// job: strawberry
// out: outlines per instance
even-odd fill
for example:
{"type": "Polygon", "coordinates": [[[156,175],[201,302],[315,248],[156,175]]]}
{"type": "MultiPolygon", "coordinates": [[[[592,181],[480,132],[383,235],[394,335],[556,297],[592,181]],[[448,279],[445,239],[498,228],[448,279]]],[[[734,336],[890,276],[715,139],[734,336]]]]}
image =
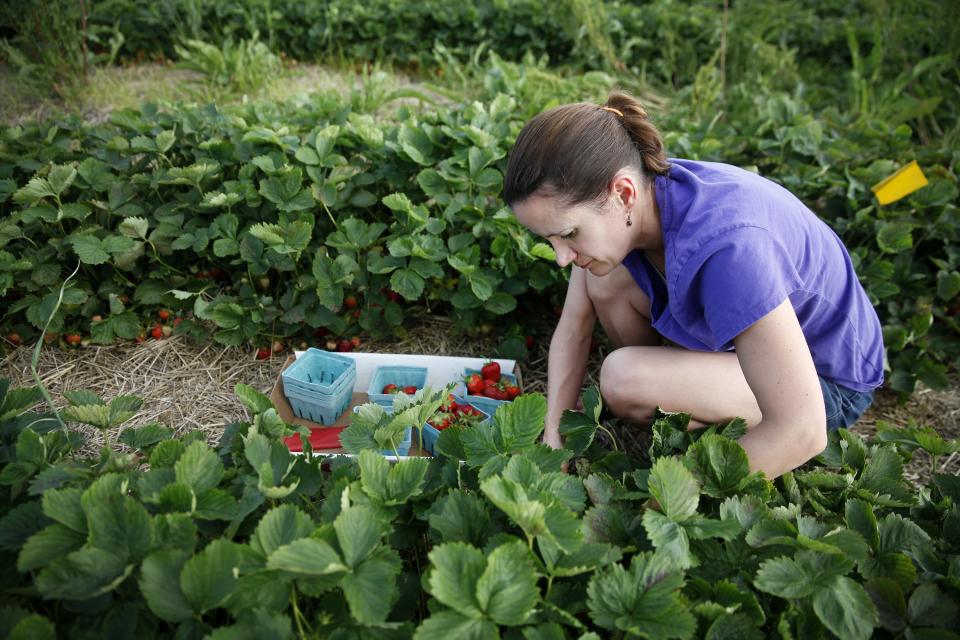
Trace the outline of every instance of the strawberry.
{"type": "Polygon", "coordinates": [[[349,352],[353,350],[353,346],[349,339],[340,339],[336,346],[336,350],[340,352],[349,352]]]}
{"type": "Polygon", "coordinates": [[[338,346],[336,341],[334,340],[328,340],[325,345],[327,351],[336,351],[338,346]]]}
{"type": "Polygon", "coordinates": [[[397,394],[398,390],[397,384],[389,383],[382,388],[382,393],[387,394],[397,394]]]}
{"type": "Polygon", "coordinates": [[[176,328],[181,324],[183,319],[179,316],[174,319],[173,323],[173,327],[176,328]]]}
{"type": "Polygon", "coordinates": [[[173,331],[171,327],[167,325],[163,325],[162,328],[162,332],[164,337],[168,337],[172,335],[172,331],[173,331]]]}
{"type": "Polygon", "coordinates": [[[360,347],[361,345],[361,341],[359,337],[357,336],[353,336],[350,340],[351,343],[354,348],[360,347]]]}
{"type": "Polygon", "coordinates": [[[352,296],[347,296],[344,300],[344,306],[348,309],[354,309],[358,303],[356,297],[352,296]]]}
{"type": "Polygon", "coordinates": [[[98,314],[91,317],[91,323],[95,323],[100,322],[103,320],[102,316],[98,314]]]}
{"type": "Polygon", "coordinates": [[[261,360],[266,359],[270,357],[272,353],[271,349],[267,348],[261,348],[257,350],[256,359],[261,360]]]}
{"type": "Polygon", "coordinates": [[[279,353],[283,351],[285,347],[284,343],[278,340],[273,342],[271,348],[273,353],[279,353]]]}
{"type": "Polygon", "coordinates": [[[163,338],[163,331],[161,326],[158,324],[151,329],[151,334],[154,339],[158,340],[163,338]]]}
{"type": "Polygon", "coordinates": [[[353,319],[359,319],[361,315],[361,311],[358,309],[357,309],[352,312],[353,319]]]}
{"type": "Polygon", "coordinates": [[[22,343],[22,339],[19,334],[14,332],[7,335],[7,340],[15,345],[19,345],[22,343]]]}
{"type": "Polygon", "coordinates": [[[501,373],[500,366],[498,362],[489,361],[482,366],[481,371],[482,377],[486,380],[499,381],[501,373]]]}
{"type": "Polygon", "coordinates": [[[403,387],[403,393],[410,395],[412,395],[416,393],[418,389],[416,386],[411,385],[403,387]]]}
{"type": "Polygon", "coordinates": [[[516,385],[508,384],[505,389],[507,395],[509,400],[515,399],[520,393],[520,389],[516,385]]]}
{"type": "Polygon", "coordinates": [[[82,338],[79,334],[73,333],[65,334],[64,338],[68,345],[73,346],[77,346],[81,344],[82,338]]]}
{"type": "Polygon", "coordinates": [[[525,341],[527,349],[532,349],[534,345],[534,340],[533,336],[529,335],[525,336],[525,341]]]}
{"type": "Polygon", "coordinates": [[[469,393],[474,394],[480,394],[483,392],[484,384],[483,378],[478,374],[474,373],[469,376],[466,381],[466,385],[469,393]]]}
{"type": "Polygon", "coordinates": [[[157,314],[159,319],[163,322],[167,321],[171,316],[170,311],[165,309],[160,309],[157,314]]]}
{"type": "Polygon", "coordinates": [[[262,289],[266,289],[270,286],[271,282],[270,278],[265,276],[260,278],[259,278],[258,282],[261,288],[262,289]]]}
{"type": "Polygon", "coordinates": [[[395,291],[389,290],[387,293],[388,299],[393,302],[398,303],[402,301],[402,295],[395,291]]]}
{"type": "Polygon", "coordinates": [[[506,391],[499,389],[496,385],[492,385],[485,388],[483,392],[483,396],[489,397],[496,400],[509,400],[509,397],[506,391]]]}
{"type": "Polygon", "coordinates": [[[314,336],[318,338],[323,337],[329,333],[329,330],[325,327],[319,327],[314,330],[314,336]]]}
{"type": "Polygon", "coordinates": [[[141,330],[139,334],[136,336],[135,340],[138,344],[144,342],[146,337],[145,332],[141,330]]]}

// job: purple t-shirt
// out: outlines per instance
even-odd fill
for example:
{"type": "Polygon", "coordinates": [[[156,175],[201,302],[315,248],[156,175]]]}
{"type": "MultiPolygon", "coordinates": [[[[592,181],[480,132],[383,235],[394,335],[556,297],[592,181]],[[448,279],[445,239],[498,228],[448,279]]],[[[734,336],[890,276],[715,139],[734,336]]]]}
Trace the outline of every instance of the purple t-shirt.
{"type": "Polygon", "coordinates": [[[682,347],[702,351],[730,351],[734,338],[790,297],[819,375],[838,384],[860,391],[871,391],[883,383],[884,349],[880,321],[855,273],[849,254],[837,234],[785,188],[752,173],[727,164],[671,159],[669,175],[655,178],[655,195],[660,211],[666,263],[664,279],[639,250],[633,250],[623,262],[650,300],[653,327],[662,336],[682,347]]]}

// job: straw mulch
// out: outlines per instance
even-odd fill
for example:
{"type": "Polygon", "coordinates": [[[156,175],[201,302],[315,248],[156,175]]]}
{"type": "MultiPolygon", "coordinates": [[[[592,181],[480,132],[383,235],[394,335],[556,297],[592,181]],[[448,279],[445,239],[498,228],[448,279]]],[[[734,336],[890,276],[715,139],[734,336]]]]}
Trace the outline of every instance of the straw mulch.
{"type": "MultiPolygon", "coordinates": [[[[232,390],[237,383],[244,383],[269,394],[287,354],[279,354],[262,361],[256,360],[252,349],[224,347],[213,343],[194,346],[179,336],[158,341],[83,347],[73,350],[43,348],[38,366],[39,376],[60,409],[68,405],[62,393],[86,388],[108,401],[119,395],[136,395],[145,401],[137,415],[110,435],[113,443],[123,428],[159,422],[175,430],[178,435],[191,430],[203,430],[212,445],[218,440],[226,424],[251,418],[232,390]]],[[[920,387],[907,403],[899,404],[894,393],[883,389],[853,430],[864,435],[873,435],[880,420],[901,427],[912,423],[935,428],[945,438],[960,438],[960,382],[955,378],[947,392],[920,387]]],[[[498,341],[494,336],[474,337],[453,335],[451,320],[442,316],[428,316],[419,324],[408,329],[406,338],[367,342],[361,347],[362,351],[482,357],[493,355],[498,341]]],[[[525,391],[546,393],[547,350],[554,317],[530,319],[528,329],[536,339],[528,361],[522,364],[525,391]]],[[[0,364],[0,376],[11,380],[12,388],[35,385],[30,368],[32,348],[21,347],[11,350],[0,364]]],[[[642,459],[649,444],[649,431],[619,420],[609,421],[622,449],[642,459]]],[[[931,471],[929,457],[921,450],[907,466],[905,475],[913,482],[925,482],[931,471]]],[[[71,424],[89,437],[81,454],[94,454],[103,445],[102,433],[91,427],[71,424]]],[[[602,345],[589,361],[586,385],[598,384],[600,365],[607,349],[602,345]]],[[[960,453],[938,460],[937,472],[960,474],[960,453]]]]}

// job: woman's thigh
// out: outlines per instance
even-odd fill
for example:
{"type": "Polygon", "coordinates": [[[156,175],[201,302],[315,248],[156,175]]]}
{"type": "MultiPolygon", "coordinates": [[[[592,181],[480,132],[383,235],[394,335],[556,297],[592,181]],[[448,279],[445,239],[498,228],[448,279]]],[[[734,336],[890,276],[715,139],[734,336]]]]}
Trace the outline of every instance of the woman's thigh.
{"type": "Polygon", "coordinates": [[[662,337],[651,327],[650,301],[624,266],[620,265],[609,274],[603,277],[598,277],[587,271],[586,276],[587,292],[600,322],[608,338],[615,348],[628,346],[657,345],[662,344],[662,337]]]}
{"type": "Polygon", "coordinates": [[[645,424],[649,422],[654,409],[658,406],[665,411],[679,411],[692,414],[691,427],[724,422],[736,417],[743,417],[751,428],[761,421],[761,414],[755,396],[746,381],[735,353],[729,352],[702,352],[667,346],[640,346],[619,348],[606,357],[602,366],[600,376],[600,389],[605,402],[614,414],[623,419],[645,424]]]}

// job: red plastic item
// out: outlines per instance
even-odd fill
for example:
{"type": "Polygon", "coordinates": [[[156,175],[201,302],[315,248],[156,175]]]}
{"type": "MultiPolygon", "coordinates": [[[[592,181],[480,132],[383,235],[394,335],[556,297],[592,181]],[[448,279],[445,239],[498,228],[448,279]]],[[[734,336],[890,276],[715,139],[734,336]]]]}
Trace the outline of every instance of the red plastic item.
{"type": "MultiPolygon", "coordinates": [[[[347,427],[338,425],[337,427],[311,427],[309,441],[313,450],[336,449],[341,448],[341,444],[339,438],[340,433],[347,427]]],[[[285,444],[287,445],[291,452],[302,452],[303,449],[300,436],[298,434],[284,439],[285,444]]]]}

